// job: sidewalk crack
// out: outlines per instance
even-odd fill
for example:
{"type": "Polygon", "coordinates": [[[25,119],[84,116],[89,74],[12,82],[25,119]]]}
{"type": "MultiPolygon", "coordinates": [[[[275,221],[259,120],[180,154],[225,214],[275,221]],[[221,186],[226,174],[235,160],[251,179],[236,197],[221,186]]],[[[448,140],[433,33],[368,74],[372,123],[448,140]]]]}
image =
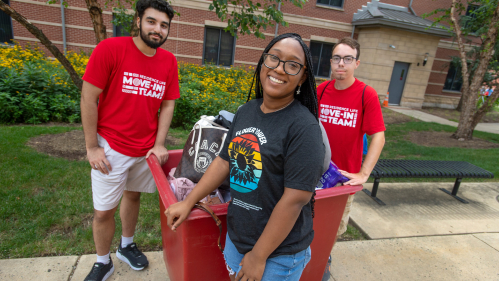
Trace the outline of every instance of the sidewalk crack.
{"type": "Polygon", "coordinates": [[[475,238],[479,240],[490,247],[498,252],[499,252],[499,249],[496,248],[483,240],[478,237],[474,234],[472,234],[475,238]]]}
{"type": "Polygon", "coordinates": [[[74,274],[80,260],[82,256],[81,255],[79,256],[78,257],[76,261],[72,267],[73,267],[71,272],[69,276],[68,277],[67,281],[71,281],[72,278],[74,274]]]}

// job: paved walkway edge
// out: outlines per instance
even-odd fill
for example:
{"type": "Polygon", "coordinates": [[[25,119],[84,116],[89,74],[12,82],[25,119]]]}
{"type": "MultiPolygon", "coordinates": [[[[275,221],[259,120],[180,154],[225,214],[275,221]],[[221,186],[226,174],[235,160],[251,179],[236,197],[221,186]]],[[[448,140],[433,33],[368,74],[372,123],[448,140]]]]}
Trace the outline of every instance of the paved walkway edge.
{"type": "MultiPolygon", "coordinates": [[[[434,122],[440,124],[456,127],[458,126],[458,123],[430,114],[414,109],[403,108],[395,107],[386,107],[391,110],[426,122],[434,122]]],[[[475,131],[479,131],[496,134],[499,134],[499,123],[478,123],[476,127],[475,126],[475,131]]]]}
{"type": "Polygon", "coordinates": [[[67,281],[71,281],[74,274],[76,270],[80,260],[82,256],[80,254],[77,259],[73,266],[73,268],[68,277],[67,281]]]}

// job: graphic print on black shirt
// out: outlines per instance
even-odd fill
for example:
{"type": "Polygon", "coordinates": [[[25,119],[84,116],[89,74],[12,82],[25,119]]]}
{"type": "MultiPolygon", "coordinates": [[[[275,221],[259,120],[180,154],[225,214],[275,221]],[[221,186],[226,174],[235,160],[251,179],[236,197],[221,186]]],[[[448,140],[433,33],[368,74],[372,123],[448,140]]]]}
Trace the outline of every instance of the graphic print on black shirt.
{"type": "Polygon", "coordinates": [[[262,173],[262,164],[261,160],[260,147],[256,136],[252,134],[243,134],[245,135],[236,136],[231,142],[229,146],[228,152],[230,160],[230,185],[232,189],[242,193],[248,193],[258,189],[258,183],[262,173]]]}
{"type": "MultiPolygon", "coordinates": [[[[219,156],[229,164],[229,175],[232,200],[228,207],[227,220],[227,230],[230,238],[240,254],[245,254],[252,250],[266,227],[275,207],[281,199],[286,188],[301,190],[312,193],[322,173],[322,166],[324,158],[324,147],[320,128],[317,119],[299,101],[295,101],[283,110],[265,114],[261,110],[262,99],[250,101],[241,107],[236,113],[219,156]]],[[[314,236],[310,202],[302,209],[293,227],[285,239],[272,253],[269,257],[294,254],[306,249],[312,241],[314,236]]]]}

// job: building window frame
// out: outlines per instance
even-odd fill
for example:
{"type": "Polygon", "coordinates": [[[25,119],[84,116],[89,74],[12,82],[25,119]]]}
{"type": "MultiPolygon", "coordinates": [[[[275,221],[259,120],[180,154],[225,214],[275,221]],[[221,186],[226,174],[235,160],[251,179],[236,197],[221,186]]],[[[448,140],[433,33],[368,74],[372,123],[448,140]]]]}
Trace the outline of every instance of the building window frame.
{"type": "MultiPolygon", "coordinates": [[[[113,23],[113,37],[126,37],[131,36],[131,34],[125,30],[124,31],[124,27],[122,25],[118,26],[113,23]],[[118,33],[119,32],[123,33],[123,35],[117,35],[118,33]]],[[[113,20],[114,21],[115,19],[115,13],[112,14],[113,20]]]]}
{"type": "MultiPolygon", "coordinates": [[[[472,12],[481,7],[480,6],[480,5],[473,4],[469,4],[466,10],[465,16],[472,18],[472,19],[476,19],[476,15],[473,13],[472,15],[472,12]]],[[[477,30],[472,30],[473,35],[477,30]]],[[[466,27],[468,26],[468,23],[467,23],[463,26],[466,27]]]]}
{"type": "Polygon", "coordinates": [[[338,1],[338,0],[317,0],[316,3],[317,6],[320,6],[330,8],[338,9],[343,10],[344,8],[345,0],[340,0],[339,1],[341,1],[341,5],[337,5],[331,4],[331,2],[335,2],[338,1]],[[320,1],[322,2],[326,1],[329,3],[320,3],[320,1]]]}
{"type": "MultiPolygon", "coordinates": [[[[1,11],[0,12],[4,15],[9,18],[10,30],[10,37],[12,38],[5,40],[4,39],[0,40],[0,45],[6,45],[5,43],[7,42],[7,45],[13,45],[14,44],[12,40],[14,39],[13,25],[12,21],[12,17],[8,16],[8,15],[1,11]]],[[[0,0],[1,1],[2,1],[6,4],[10,6],[10,1],[8,0],[0,0]]]]}
{"type": "Polygon", "coordinates": [[[236,41],[236,37],[231,35],[233,38],[233,42],[231,58],[231,63],[228,65],[220,65],[220,54],[221,48],[222,32],[226,32],[223,27],[210,26],[206,25],[205,26],[204,31],[203,46],[202,61],[202,65],[206,65],[205,59],[206,53],[206,45],[207,33],[208,29],[218,30],[219,32],[218,43],[217,58],[217,62],[214,64],[218,67],[226,67],[228,68],[234,65],[235,57],[236,41]]]}
{"type": "Polygon", "coordinates": [[[443,90],[446,91],[451,91],[460,92],[462,88],[462,80],[461,69],[459,66],[455,66],[454,64],[451,64],[448,71],[444,84],[443,90]],[[461,83],[459,87],[459,89],[455,89],[455,84],[457,83],[461,83]],[[450,78],[451,82],[449,83],[446,81],[450,78]],[[451,75],[451,71],[455,72],[451,75]],[[453,76],[452,77],[448,77],[451,76],[453,76]]]}
{"type": "MultiPolygon", "coordinates": [[[[309,49],[310,47],[311,57],[312,55],[312,45],[313,43],[317,44],[321,44],[321,49],[319,55],[317,69],[314,69],[314,73],[313,73],[316,78],[325,78],[330,79],[332,70],[331,67],[331,63],[329,59],[327,62],[329,67],[328,75],[326,76],[320,76],[319,74],[320,66],[320,62],[323,54],[324,46],[327,45],[331,47],[331,56],[330,60],[332,58],[332,50],[336,44],[336,43],[325,42],[317,41],[312,41],[311,39],[309,49]]],[[[313,61],[311,63],[313,66],[313,61]]]]}

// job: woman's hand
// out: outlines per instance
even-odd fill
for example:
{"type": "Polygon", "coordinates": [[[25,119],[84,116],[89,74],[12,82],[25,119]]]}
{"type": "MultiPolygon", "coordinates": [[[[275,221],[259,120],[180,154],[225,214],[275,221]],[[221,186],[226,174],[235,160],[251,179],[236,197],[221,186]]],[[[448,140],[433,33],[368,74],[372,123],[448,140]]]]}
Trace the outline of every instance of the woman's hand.
{"type": "Polygon", "coordinates": [[[237,281],[261,281],[265,268],[266,264],[266,259],[259,257],[251,251],[244,256],[240,264],[242,267],[235,279],[237,281]]]}
{"type": "Polygon", "coordinates": [[[186,201],[182,201],[169,206],[165,212],[165,214],[167,217],[167,223],[168,227],[170,227],[172,231],[176,232],[176,230],[181,223],[187,218],[191,211],[193,207],[193,206],[186,201]]]}

